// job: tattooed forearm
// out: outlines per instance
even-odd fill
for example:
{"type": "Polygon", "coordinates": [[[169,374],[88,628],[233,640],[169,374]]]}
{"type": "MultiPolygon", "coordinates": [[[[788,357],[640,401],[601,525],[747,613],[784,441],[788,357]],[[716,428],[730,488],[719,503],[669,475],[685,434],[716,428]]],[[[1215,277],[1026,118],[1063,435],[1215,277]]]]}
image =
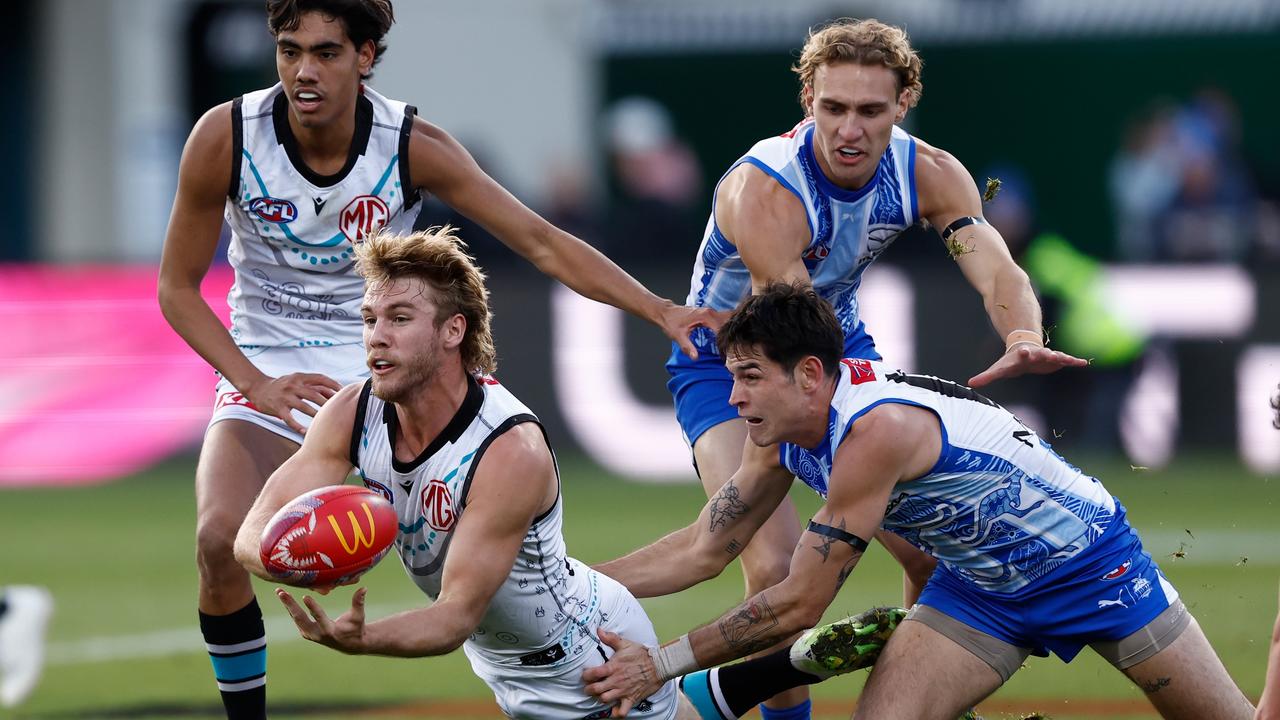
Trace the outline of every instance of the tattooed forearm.
{"type": "Polygon", "coordinates": [[[854,556],[847,562],[840,572],[837,578],[836,588],[837,592],[843,585],[862,556],[861,552],[855,552],[854,556]]]}
{"type": "Polygon", "coordinates": [[[731,480],[710,500],[710,531],[712,532],[746,513],[750,509],[740,498],[738,489],[731,480]]]}
{"type": "Polygon", "coordinates": [[[1171,678],[1165,677],[1159,677],[1154,680],[1141,683],[1143,690],[1148,694],[1152,694],[1157,692],[1171,684],[1171,678]]]}
{"type": "Polygon", "coordinates": [[[725,548],[726,553],[732,556],[737,556],[742,550],[742,546],[737,539],[732,539],[725,548]]]}
{"type": "Polygon", "coordinates": [[[744,654],[766,647],[783,638],[773,636],[778,632],[779,623],[773,610],[763,597],[750,599],[719,621],[719,628],[727,645],[744,654]]]}

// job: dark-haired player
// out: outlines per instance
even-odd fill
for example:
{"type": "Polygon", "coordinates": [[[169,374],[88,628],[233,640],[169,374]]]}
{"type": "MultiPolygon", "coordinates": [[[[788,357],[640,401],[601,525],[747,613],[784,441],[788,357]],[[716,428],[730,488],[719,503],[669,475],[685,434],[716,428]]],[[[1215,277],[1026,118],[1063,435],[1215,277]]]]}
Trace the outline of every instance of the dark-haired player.
{"type": "Polygon", "coordinates": [[[418,117],[413,107],[378,94],[365,83],[385,49],[383,38],[394,20],[390,0],[268,0],[268,25],[275,39],[279,83],[210,109],[195,125],[184,149],[159,279],[159,303],[170,325],[219,373],[215,405],[196,473],[197,547],[200,622],[228,718],[265,718],[266,638],[248,574],[233,560],[232,543],[241,520],[269,474],[298,449],[304,430],[317,408],[347,383],[366,377],[359,310],[363,286],[352,270],[352,247],[379,227],[402,232],[412,227],[420,191],[428,191],[475,221],[542,270],[585,296],[620,307],[656,324],[692,353],[687,331],[712,313],[678,306],[657,297],[585,243],[545,222],[481,171],[466,150],[445,132],[418,117]],[[229,299],[233,326],[229,334],[200,295],[200,284],[213,259],[224,217],[233,232],[228,256],[236,272],[229,299]]]}

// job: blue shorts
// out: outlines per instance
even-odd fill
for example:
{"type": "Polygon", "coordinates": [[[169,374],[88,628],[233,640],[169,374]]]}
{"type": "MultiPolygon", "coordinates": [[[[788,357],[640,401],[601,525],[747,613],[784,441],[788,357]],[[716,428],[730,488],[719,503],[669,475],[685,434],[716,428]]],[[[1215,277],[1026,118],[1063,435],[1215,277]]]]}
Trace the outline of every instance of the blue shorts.
{"type": "Polygon", "coordinates": [[[1107,531],[1090,547],[1026,589],[1008,596],[979,590],[941,563],[921,594],[919,602],[984,633],[1042,657],[1052,652],[1068,663],[1085,647],[1093,642],[1122,640],[1145,627],[1179,598],[1177,592],[1165,578],[1127,521],[1123,507],[1117,500],[1117,513],[1107,531]]]}
{"type": "MultiPolygon", "coordinates": [[[[737,411],[729,402],[733,381],[722,357],[717,354],[701,353],[699,359],[693,361],[672,342],[672,353],[665,366],[670,376],[667,386],[673,397],[677,419],[691,448],[699,437],[711,427],[738,417],[737,411]]],[[[857,329],[846,339],[843,357],[877,360],[881,358],[874,345],[874,341],[865,329],[865,324],[859,323],[857,329]]]]}

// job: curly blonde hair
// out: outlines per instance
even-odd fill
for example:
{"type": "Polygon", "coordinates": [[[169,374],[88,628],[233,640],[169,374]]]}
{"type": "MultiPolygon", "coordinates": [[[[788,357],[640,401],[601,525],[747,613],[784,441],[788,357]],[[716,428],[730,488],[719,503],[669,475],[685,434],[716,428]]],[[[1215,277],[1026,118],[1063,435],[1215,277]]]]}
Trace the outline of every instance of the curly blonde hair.
{"type": "Polygon", "coordinates": [[[356,272],[366,280],[367,289],[377,289],[399,278],[420,278],[435,291],[436,327],[455,314],[461,314],[466,322],[466,331],[459,349],[464,369],[477,375],[496,371],[496,351],[491,332],[491,314],[488,303],[488,291],[484,283],[485,276],[465,250],[465,244],[455,233],[455,229],[447,225],[405,235],[379,231],[355,246],[356,272]]]}
{"type": "MultiPolygon", "coordinates": [[[[846,62],[884,66],[895,73],[899,93],[905,88],[909,93],[908,107],[914,107],[918,102],[922,92],[921,74],[923,62],[911,46],[907,33],[901,28],[870,19],[842,18],[811,30],[797,62],[792,68],[801,81],[800,102],[805,106],[805,91],[811,90],[816,71],[822,65],[846,62]]],[[[806,115],[812,109],[805,107],[806,115]]]]}

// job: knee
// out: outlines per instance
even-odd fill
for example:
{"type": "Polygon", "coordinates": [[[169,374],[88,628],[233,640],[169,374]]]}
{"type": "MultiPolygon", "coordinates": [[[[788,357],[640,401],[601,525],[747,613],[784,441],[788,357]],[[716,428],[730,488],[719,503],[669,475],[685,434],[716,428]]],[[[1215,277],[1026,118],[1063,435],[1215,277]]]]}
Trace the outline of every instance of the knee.
{"type": "Polygon", "coordinates": [[[199,514],[196,531],[196,547],[197,564],[203,577],[210,578],[240,570],[233,553],[235,537],[243,518],[224,512],[206,510],[199,514]]]}

